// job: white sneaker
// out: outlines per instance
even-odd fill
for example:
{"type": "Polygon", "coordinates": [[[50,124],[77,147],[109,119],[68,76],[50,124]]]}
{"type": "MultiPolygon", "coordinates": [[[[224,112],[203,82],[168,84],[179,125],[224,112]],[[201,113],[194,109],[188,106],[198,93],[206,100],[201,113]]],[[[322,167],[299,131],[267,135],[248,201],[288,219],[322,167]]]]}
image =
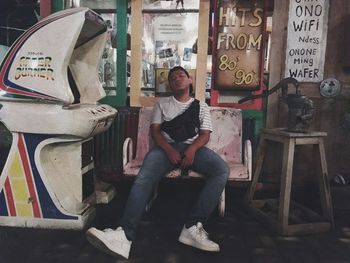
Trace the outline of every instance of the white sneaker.
{"type": "Polygon", "coordinates": [[[124,230],[120,226],[116,230],[110,229],[99,230],[93,227],[86,232],[87,240],[94,246],[99,249],[109,254],[114,255],[118,255],[128,259],[131,246],[132,242],[126,238],[124,230]]]}
{"type": "Polygon", "coordinates": [[[188,229],[184,226],[178,240],[182,243],[203,250],[207,251],[216,252],[220,251],[219,245],[209,239],[208,234],[204,229],[202,223],[198,222],[197,225],[195,225],[189,228],[188,229]]]}

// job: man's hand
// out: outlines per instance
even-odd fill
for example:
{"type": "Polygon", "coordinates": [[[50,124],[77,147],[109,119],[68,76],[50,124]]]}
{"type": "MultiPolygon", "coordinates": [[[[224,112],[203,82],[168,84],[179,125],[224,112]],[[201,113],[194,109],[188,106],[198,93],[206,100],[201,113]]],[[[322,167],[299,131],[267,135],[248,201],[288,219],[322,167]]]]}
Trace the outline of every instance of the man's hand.
{"type": "Polygon", "coordinates": [[[163,149],[166,153],[170,162],[174,165],[176,165],[180,164],[181,160],[181,157],[179,153],[168,143],[164,137],[161,132],[161,125],[159,124],[151,124],[151,126],[150,128],[152,137],[155,143],[163,149]]]}
{"type": "Polygon", "coordinates": [[[170,162],[174,165],[180,165],[182,169],[190,167],[193,163],[195,156],[197,150],[201,147],[205,145],[209,140],[210,135],[210,131],[206,130],[201,130],[198,137],[194,141],[191,145],[190,144],[184,153],[184,155],[182,159],[180,153],[173,148],[165,139],[161,132],[161,124],[151,124],[151,134],[155,143],[163,149],[166,153],[168,157],[170,162]]]}
{"type": "Polygon", "coordinates": [[[172,147],[170,147],[165,150],[168,157],[168,158],[173,165],[177,165],[181,163],[181,157],[179,152],[177,151],[172,147]]]}
{"type": "Polygon", "coordinates": [[[193,142],[192,144],[188,146],[188,147],[184,153],[184,157],[181,163],[181,167],[182,169],[190,167],[193,163],[195,156],[196,152],[199,148],[204,146],[209,140],[210,136],[210,131],[206,130],[200,130],[199,135],[193,142]]]}
{"type": "Polygon", "coordinates": [[[193,161],[194,161],[196,150],[196,148],[191,145],[185,150],[184,155],[181,164],[181,169],[183,169],[187,168],[192,165],[193,161]]]}

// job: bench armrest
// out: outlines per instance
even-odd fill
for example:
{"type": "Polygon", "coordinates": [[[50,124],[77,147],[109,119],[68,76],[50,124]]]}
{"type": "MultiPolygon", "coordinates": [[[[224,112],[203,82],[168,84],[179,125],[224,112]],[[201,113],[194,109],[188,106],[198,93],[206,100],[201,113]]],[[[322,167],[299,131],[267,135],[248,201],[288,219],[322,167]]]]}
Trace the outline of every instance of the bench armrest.
{"type": "Polygon", "coordinates": [[[250,140],[246,140],[244,143],[244,164],[247,168],[248,172],[248,180],[251,180],[252,178],[252,149],[251,142],[250,140]]]}
{"type": "Polygon", "coordinates": [[[124,168],[126,164],[132,160],[133,154],[133,142],[131,138],[129,137],[127,138],[126,138],[123,144],[123,168],[124,168]]]}

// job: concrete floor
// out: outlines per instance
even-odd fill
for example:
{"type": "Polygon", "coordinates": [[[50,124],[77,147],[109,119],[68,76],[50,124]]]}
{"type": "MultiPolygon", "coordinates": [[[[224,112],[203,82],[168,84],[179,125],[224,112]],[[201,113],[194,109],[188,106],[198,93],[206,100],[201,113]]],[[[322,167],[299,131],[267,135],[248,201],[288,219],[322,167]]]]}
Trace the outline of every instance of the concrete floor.
{"type": "MultiPolygon", "coordinates": [[[[146,263],[167,262],[171,263],[222,262],[253,263],[264,262],[268,263],[281,262],[286,263],[290,262],[307,263],[317,262],[326,263],[350,262],[350,207],[349,203],[350,187],[333,188],[333,197],[336,228],[329,232],[296,237],[281,237],[272,232],[246,212],[240,203],[244,193],[242,188],[229,187],[227,193],[228,204],[226,216],[222,218],[214,214],[207,227],[211,237],[221,245],[221,253],[215,253],[203,252],[178,243],[177,239],[188,212],[196,197],[201,186],[199,182],[190,183],[162,182],[160,190],[160,195],[150,213],[146,213],[139,228],[137,239],[133,244],[129,260],[120,260],[97,250],[86,241],[83,231],[44,230],[40,229],[27,229],[4,227],[0,227],[0,263],[6,263],[23,262],[27,263],[82,262],[139,262],[146,263]]],[[[97,207],[97,215],[94,225],[100,229],[111,225],[115,226],[117,220],[121,214],[130,185],[129,181],[119,184],[118,191],[118,196],[110,205],[101,205],[97,207]]],[[[307,196],[303,190],[302,198],[318,199],[313,196],[307,196]]]]}

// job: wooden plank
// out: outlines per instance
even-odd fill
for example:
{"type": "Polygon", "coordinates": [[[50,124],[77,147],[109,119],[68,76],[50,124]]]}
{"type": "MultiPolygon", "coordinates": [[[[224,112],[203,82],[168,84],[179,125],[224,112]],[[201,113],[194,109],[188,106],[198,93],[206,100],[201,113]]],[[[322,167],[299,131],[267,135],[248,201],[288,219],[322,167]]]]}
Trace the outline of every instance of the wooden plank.
{"type": "MultiPolygon", "coordinates": [[[[269,85],[268,89],[270,89],[276,85],[280,81],[284,71],[285,55],[285,41],[287,32],[285,27],[288,22],[288,11],[289,7],[288,5],[289,1],[274,1],[274,8],[272,22],[271,45],[271,53],[269,69],[269,85]]],[[[280,114],[278,102],[278,98],[280,91],[273,93],[268,97],[267,103],[266,122],[266,127],[272,128],[278,126],[278,115],[280,114]]]]}
{"type": "Polygon", "coordinates": [[[130,73],[131,77],[130,82],[130,106],[142,106],[140,102],[141,88],[142,82],[141,84],[142,74],[141,68],[142,58],[141,47],[143,31],[142,30],[142,1],[136,0],[131,0],[131,11],[132,15],[131,32],[132,32],[131,37],[131,46],[130,73]]]}
{"type": "Polygon", "coordinates": [[[295,138],[295,143],[296,145],[300,145],[311,144],[309,145],[315,144],[319,144],[319,140],[321,140],[317,137],[318,138],[295,138]]]}
{"type": "Polygon", "coordinates": [[[289,139],[285,141],[283,149],[283,158],[282,165],[281,184],[280,194],[279,213],[278,217],[279,225],[279,229],[283,232],[281,233],[286,233],[288,226],[289,211],[290,201],[291,187],[293,167],[294,153],[295,145],[293,140],[289,139]]]}
{"type": "MultiPolygon", "coordinates": [[[[309,208],[296,202],[291,200],[290,202],[289,223],[293,225],[292,221],[301,223],[322,222],[327,222],[328,219],[321,215],[315,212],[309,208]]],[[[259,208],[259,209],[276,213],[278,212],[279,200],[275,198],[269,198],[271,199],[255,200],[252,202],[254,206],[254,207],[259,208]]]]}
{"type": "Polygon", "coordinates": [[[139,96],[139,101],[140,105],[142,105],[144,107],[153,107],[156,102],[157,102],[158,98],[156,97],[147,97],[141,96],[140,98],[139,96]]]}
{"type": "Polygon", "coordinates": [[[247,193],[245,197],[245,202],[249,204],[253,199],[257,183],[260,175],[264,160],[266,152],[266,143],[265,134],[261,134],[261,135],[257,152],[257,158],[256,167],[253,176],[252,182],[248,192],[247,193]]]}
{"type": "Polygon", "coordinates": [[[316,131],[312,131],[303,133],[293,132],[289,132],[284,128],[268,129],[264,128],[266,129],[262,129],[262,131],[268,134],[271,134],[285,137],[298,138],[302,138],[321,137],[326,137],[327,135],[327,133],[326,132],[316,131]]]}
{"type": "Polygon", "coordinates": [[[268,134],[264,132],[266,140],[277,142],[282,143],[285,141],[285,137],[279,136],[281,135],[273,134],[268,134]]]}
{"type": "Polygon", "coordinates": [[[303,214],[303,219],[304,223],[308,223],[304,220],[306,219],[310,222],[329,222],[327,218],[322,215],[319,214],[307,207],[301,204],[294,202],[292,202],[291,206],[291,210],[300,210],[303,214]]]}
{"type": "Polygon", "coordinates": [[[260,199],[258,200],[252,200],[251,205],[252,206],[256,208],[261,209],[265,206],[266,202],[270,199],[260,199]]]}
{"type": "Polygon", "coordinates": [[[331,225],[330,223],[322,222],[318,223],[309,223],[305,224],[289,225],[288,228],[286,235],[290,236],[303,234],[307,234],[324,232],[328,231],[330,229],[331,225]]]}
{"type": "Polygon", "coordinates": [[[278,232],[277,225],[278,227],[278,221],[272,218],[262,211],[253,206],[246,206],[247,210],[259,221],[263,224],[264,224],[270,229],[274,232],[278,232]]]}
{"type": "Polygon", "coordinates": [[[210,4],[210,0],[201,0],[200,3],[199,9],[198,32],[198,39],[197,44],[198,50],[197,54],[196,71],[196,82],[194,86],[195,90],[195,98],[201,101],[205,101],[206,74],[207,70],[207,59],[208,39],[209,17],[210,4]]]}
{"type": "Polygon", "coordinates": [[[320,139],[319,148],[321,171],[321,172],[318,177],[320,193],[321,200],[323,213],[328,219],[331,223],[333,228],[334,226],[333,209],[332,204],[328,174],[327,164],[323,139],[320,139]]]}
{"type": "MultiPolygon", "coordinates": [[[[253,216],[263,224],[267,225],[270,229],[276,232],[281,235],[286,236],[298,235],[312,233],[317,233],[327,231],[330,229],[331,225],[329,222],[306,222],[301,218],[296,215],[291,214],[289,220],[297,223],[288,225],[283,231],[281,227],[277,227],[279,222],[279,221],[272,217],[270,213],[262,210],[268,206],[269,211],[273,212],[271,213],[277,212],[278,199],[262,199],[260,200],[253,200],[250,206],[245,207],[253,214],[253,216]]],[[[293,202],[291,206],[297,207],[304,210],[314,219],[320,220],[324,219],[321,216],[307,208],[297,203],[293,202]]]]}

